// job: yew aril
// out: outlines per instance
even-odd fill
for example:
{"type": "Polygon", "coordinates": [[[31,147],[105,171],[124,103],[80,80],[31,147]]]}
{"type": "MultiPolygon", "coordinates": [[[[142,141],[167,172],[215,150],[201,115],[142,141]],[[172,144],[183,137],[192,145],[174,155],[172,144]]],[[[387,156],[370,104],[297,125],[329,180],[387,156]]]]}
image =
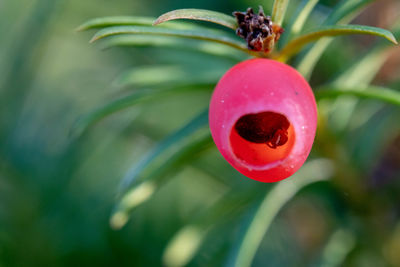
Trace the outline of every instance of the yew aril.
{"type": "Polygon", "coordinates": [[[252,59],[240,63],[231,68],[221,79],[215,89],[210,104],[209,114],[210,128],[215,144],[225,159],[237,170],[249,178],[263,182],[274,182],[282,180],[290,176],[298,170],[308,157],[314,140],[317,124],[317,109],[315,100],[312,90],[306,81],[294,68],[279,62],[267,59],[252,59]]]}

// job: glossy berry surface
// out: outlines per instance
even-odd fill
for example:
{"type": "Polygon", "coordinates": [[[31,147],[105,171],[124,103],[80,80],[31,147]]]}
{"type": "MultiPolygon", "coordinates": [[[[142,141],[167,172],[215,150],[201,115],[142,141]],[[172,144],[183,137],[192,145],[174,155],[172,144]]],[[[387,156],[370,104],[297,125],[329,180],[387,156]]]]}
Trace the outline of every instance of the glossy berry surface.
{"type": "Polygon", "coordinates": [[[217,85],[211,98],[209,114],[210,128],[215,144],[225,159],[237,170],[249,178],[263,182],[274,182],[282,180],[290,176],[298,170],[308,157],[314,140],[317,123],[317,110],[314,96],[310,87],[303,77],[293,68],[283,63],[267,59],[252,59],[240,63],[231,68],[221,79],[217,85]]]}

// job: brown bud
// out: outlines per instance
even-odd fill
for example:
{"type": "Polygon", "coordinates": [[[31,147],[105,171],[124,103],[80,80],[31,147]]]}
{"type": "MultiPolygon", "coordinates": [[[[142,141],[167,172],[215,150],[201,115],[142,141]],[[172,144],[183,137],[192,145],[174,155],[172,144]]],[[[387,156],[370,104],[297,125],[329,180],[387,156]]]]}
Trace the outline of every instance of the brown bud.
{"type": "Polygon", "coordinates": [[[266,16],[261,6],[260,6],[258,14],[254,14],[253,8],[248,8],[246,12],[234,12],[233,14],[236,18],[239,26],[237,30],[236,29],[236,34],[246,40],[248,49],[255,51],[260,51],[268,53],[272,51],[274,44],[278,41],[280,36],[283,32],[283,29],[279,26],[272,23],[270,16],[266,16]]]}

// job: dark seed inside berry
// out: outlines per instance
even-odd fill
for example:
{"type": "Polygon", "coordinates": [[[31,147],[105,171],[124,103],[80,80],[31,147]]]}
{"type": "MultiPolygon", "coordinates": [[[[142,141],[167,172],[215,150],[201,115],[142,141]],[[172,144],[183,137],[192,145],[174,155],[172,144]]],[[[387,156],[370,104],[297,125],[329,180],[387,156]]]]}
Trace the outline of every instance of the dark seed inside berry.
{"type": "Polygon", "coordinates": [[[285,116],[274,112],[261,112],[263,113],[252,114],[248,114],[243,116],[237,121],[235,125],[235,129],[240,136],[246,140],[255,143],[265,143],[272,148],[276,148],[285,144],[288,140],[288,133],[287,131],[290,125],[289,122],[285,116]]]}

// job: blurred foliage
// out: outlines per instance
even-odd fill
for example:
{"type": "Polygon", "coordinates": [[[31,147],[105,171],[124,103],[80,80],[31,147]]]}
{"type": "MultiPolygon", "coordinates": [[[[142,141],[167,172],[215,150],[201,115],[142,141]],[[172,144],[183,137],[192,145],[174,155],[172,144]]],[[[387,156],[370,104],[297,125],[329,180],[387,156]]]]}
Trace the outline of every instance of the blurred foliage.
{"type": "MultiPolygon", "coordinates": [[[[94,45],[87,44],[93,33],[76,33],[74,29],[89,19],[108,16],[158,16],[165,12],[180,8],[201,8],[227,13],[261,5],[267,13],[271,13],[273,1],[186,1],[178,0],[122,1],[7,0],[0,2],[0,233],[0,266],[158,266],[162,265],[217,266],[276,266],[399,266],[400,230],[400,127],[398,98],[400,87],[400,49],[373,37],[342,37],[309,46],[289,62],[302,68],[319,97],[319,128],[310,160],[295,176],[279,184],[261,184],[244,177],[232,169],[222,158],[210,140],[204,115],[213,88],[221,74],[248,55],[234,49],[203,41],[150,37],[116,36],[94,45]],[[337,89],[348,90],[345,95],[337,93],[337,89]],[[381,87],[392,89],[387,96],[381,87]]],[[[347,14],[347,22],[391,29],[399,40],[399,2],[395,0],[324,0],[317,3],[304,25],[304,30],[328,21],[328,25],[340,22],[339,15],[347,14]]],[[[290,25],[302,1],[291,0],[282,26],[290,25]]],[[[303,32],[300,26],[291,36],[303,32]]],[[[216,25],[214,31],[221,31],[223,27],[216,25]]],[[[200,27],[211,26],[206,21],[200,27]]]]}

